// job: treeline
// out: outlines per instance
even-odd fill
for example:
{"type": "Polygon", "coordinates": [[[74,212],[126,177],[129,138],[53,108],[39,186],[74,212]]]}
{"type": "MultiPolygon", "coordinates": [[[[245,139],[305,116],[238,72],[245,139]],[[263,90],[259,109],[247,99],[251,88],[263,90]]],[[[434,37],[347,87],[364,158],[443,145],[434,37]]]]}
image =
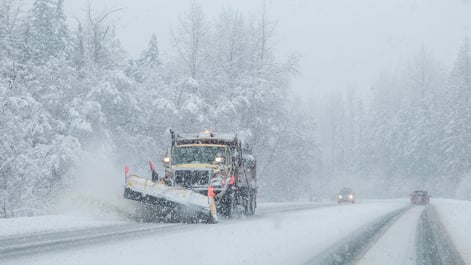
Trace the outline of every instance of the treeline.
{"type": "Polygon", "coordinates": [[[270,22],[263,7],[256,16],[247,16],[235,10],[223,10],[217,18],[207,18],[200,5],[194,2],[173,28],[171,36],[173,49],[160,53],[156,35],[151,36],[148,47],[139,58],[130,59],[120,45],[111,18],[119,15],[120,10],[96,11],[89,6],[81,19],[75,17],[70,27],[64,12],[64,1],[36,0],[30,9],[24,11],[17,0],[5,0],[0,3],[0,198],[0,217],[42,213],[55,199],[56,193],[73,184],[75,176],[73,170],[88,153],[103,150],[112,154],[117,164],[129,163],[133,167],[144,167],[147,159],[160,160],[170,138],[166,133],[169,128],[184,132],[195,132],[207,128],[222,132],[237,132],[251,144],[258,159],[259,188],[264,199],[291,199],[307,192],[310,175],[314,170],[308,162],[320,158],[313,132],[315,128],[314,120],[299,107],[293,107],[289,100],[289,80],[296,72],[296,58],[291,58],[282,63],[277,56],[273,41],[274,23],[270,22]]]}
{"type": "Polygon", "coordinates": [[[448,70],[423,47],[414,58],[399,67],[384,72],[373,84],[370,91],[371,98],[366,100],[355,94],[355,90],[351,89],[345,97],[338,95],[332,97],[332,102],[341,107],[325,109],[331,118],[323,129],[330,134],[330,157],[326,160],[327,172],[332,176],[339,176],[361,189],[376,195],[392,196],[403,195],[414,189],[427,189],[439,196],[447,196],[471,199],[471,47],[467,37],[459,50],[452,69],[448,70]]]}

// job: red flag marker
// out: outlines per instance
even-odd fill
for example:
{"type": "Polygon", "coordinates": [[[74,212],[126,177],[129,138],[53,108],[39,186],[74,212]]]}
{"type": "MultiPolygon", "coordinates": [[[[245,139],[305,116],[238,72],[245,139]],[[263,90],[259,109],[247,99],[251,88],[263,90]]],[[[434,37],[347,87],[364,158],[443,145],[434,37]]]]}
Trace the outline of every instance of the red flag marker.
{"type": "Polygon", "coordinates": [[[208,189],[208,197],[214,197],[215,195],[214,190],[212,186],[209,186],[208,189]]]}
{"type": "Polygon", "coordinates": [[[149,159],[149,164],[151,171],[155,171],[155,167],[154,163],[150,160],[149,159]]]}
{"type": "Polygon", "coordinates": [[[233,185],[235,181],[235,176],[232,176],[229,182],[229,185],[233,185]]]}

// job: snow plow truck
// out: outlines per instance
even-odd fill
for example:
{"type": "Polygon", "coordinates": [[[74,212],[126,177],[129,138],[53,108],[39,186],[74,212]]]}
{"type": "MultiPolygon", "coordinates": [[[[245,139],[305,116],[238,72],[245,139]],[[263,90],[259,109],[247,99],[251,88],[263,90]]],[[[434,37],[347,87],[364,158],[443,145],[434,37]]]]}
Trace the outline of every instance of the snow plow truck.
{"type": "Polygon", "coordinates": [[[141,202],[141,214],[144,220],[182,221],[186,220],[218,223],[218,216],[231,217],[235,215],[254,215],[257,204],[256,161],[247,145],[243,145],[236,134],[214,133],[208,130],[199,133],[191,134],[176,133],[170,129],[171,144],[162,160],[165,171],[164,176],[159,176],[152,161],[149,162],[152,179],[143,178],[135,174],[129,174],[129,167],[125,167],[125,177],[124,198],[141,202]]]}

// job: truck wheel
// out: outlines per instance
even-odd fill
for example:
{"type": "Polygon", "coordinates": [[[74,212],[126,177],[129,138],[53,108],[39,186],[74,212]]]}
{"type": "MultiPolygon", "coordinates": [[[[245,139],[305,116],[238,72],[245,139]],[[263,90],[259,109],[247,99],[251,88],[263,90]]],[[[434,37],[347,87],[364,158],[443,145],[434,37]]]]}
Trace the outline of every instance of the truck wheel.
{"type": "Polygon", "coordinates": [[[232,197],[229,202],[227,206],[227,217],[231,218],[234,217],[235,213],[235,202],[234,204],[235,199],[236,198],[232,197]]]}
{"type": "Polygon", "coordinates": [[[251,191],[249,194],[248,202],[248,206],[247,215],[253,215],[255,213],[256,203],[256,196],[255,192],[251,191]]]}
{"type": "Polygon", "coordinates": [[[241,193],[240,201],[242,202],[243,210],[243,214],[247,216],[248,215],[250,215],[251,194],[251,192],[247,189],[243,189],[241,193]]]}
{"type": "Polygon", "coordinates": [[[218,211],[219,212],[223,215],[228,218],[231,218],[234,212],[234,201],[235,199],[233,194],[228,194],[226,193],[222,198],[219,204],[218,211]]]}

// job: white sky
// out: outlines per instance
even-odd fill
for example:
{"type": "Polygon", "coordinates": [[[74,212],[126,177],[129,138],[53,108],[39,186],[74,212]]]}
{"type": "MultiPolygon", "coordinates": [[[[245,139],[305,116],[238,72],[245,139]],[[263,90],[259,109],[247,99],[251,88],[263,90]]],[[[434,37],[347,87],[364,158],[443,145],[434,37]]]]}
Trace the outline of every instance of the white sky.
{"type": "MultiPolygon", "coordinates": [[[[293,80],[293,88],[300,96],[319,96],[332,89],[342,90],[348,86],[360,89],[367,89],[379,73],[388,66],[393,67],[408,60],[423,45],[439,60],[449,66],[454,61],[458,48],[466,35],[471,35],[471,1],[467,0],[278,0],[267,0],[270,19],[277,21],[276,45],[281,56],[285,57],[291,53],[301,56],[300,75],[293,80]]],[[[89,0],[93,8],[100,10],[104,9],[125,8],[115,15],[118,34],[123,46],[131,56],[135,57],[145,48],[152,33],[156,32],[161,51],[169,50],[170,26],[176,24],[179,18],[188,8],[190,0],[89,0]]],[[[231,7],[247,13],[256,13],[260,11],[262,0],[200,0],[207,18],[215,18],[224,7],[231,7]]],[[[82,17],[88,0],[67,0],[66,11],[69,17],[75,16],[82,17]]]]}

